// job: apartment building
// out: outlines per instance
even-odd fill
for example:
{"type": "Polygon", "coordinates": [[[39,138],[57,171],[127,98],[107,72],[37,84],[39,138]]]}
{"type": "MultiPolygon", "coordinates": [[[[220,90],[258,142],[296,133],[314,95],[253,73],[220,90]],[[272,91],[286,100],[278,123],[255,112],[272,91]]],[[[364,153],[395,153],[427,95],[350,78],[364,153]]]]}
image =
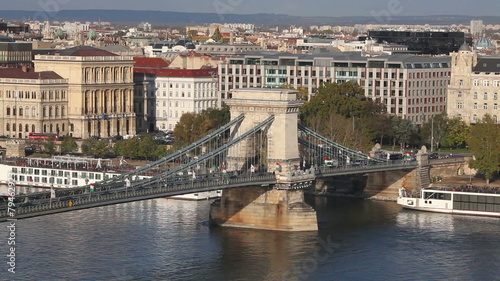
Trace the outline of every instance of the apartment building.
{"type": "Polygon", "coordinates": [[[481,120],[487,114],[491,115],[496,123],[499,123],[500,109],[499,111],[500,73],[500,57],[496,56],[479,56],[476,52],[471,50],[468,45],[464,44],[459,51],[451,54],[451,81],[448,90],[448,101],[447,112],[450,117],[459,117],[468,124],[474,124],[481,120]]]}
{"type": "Polygon", "coordinates": [[[421,124],[432,116],[446,111],[446,92],[450,78],[450,56],[431,57],[410,55],[400,55],[369,57],[364,57],[357,53],[345,53],[341,52],[315,55],[305,54],[269,53],[248,54],[233,57],[218,66],[220,99],[230,98],[230,93],[233,89],[259,87],[276,88],[286,84],[295,87],[302,86],[308,89],[310,97],[314,95],[317,89],[322,83],[331,82],[341,83],[349,81],[356,82],[364,88],[366,96],[385,105],[388,113],[410,120],[417,124],[421,124]]]}
{"type": "Polygon", "coordinates": [[[181,116],[185,113],[199,113],[206,109],[218,107],[217,84],[217,70],[213,68],[202,69],[134,68],[135,92],[135,111],[139,117],[137,125],[140,130],[148,131],[163,130],[161,131],[173,130],[175,126],[180,120],[181,116]]]}

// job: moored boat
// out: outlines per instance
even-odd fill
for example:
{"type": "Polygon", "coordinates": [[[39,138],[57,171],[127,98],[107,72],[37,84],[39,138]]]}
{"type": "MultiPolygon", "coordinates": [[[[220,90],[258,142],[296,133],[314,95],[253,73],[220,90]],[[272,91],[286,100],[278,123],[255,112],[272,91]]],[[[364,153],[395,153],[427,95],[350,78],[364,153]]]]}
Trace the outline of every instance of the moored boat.
{"type": "Polygon", "coordinates": [[[457,214],[500,217],[500,188],[490,187],[478,187],[469,185],[460,187],[445,187],[441,188],[433,187],[425,188],[417,193],[410,193],[404,188],[400,189],[397,203],[405,208],[423,211],[457,214]]]}

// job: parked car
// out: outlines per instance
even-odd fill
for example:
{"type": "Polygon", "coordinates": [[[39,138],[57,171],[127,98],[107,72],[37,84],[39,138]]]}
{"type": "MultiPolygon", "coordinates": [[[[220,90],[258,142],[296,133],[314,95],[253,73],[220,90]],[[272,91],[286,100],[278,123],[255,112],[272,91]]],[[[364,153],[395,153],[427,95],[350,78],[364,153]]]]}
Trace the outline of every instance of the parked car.
{"type": "Polygon", "coordinates": [[[439,158],[439,154],[434,152],[435,153],[432,153],[428,155],[428,159],[437,159],[439,158]]]}

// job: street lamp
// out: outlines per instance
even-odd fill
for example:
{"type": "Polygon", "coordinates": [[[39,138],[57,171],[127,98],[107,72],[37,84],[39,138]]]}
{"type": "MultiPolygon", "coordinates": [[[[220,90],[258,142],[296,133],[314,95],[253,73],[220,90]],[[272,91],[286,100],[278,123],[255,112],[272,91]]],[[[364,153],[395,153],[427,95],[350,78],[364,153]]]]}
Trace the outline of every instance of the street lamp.
{"type": "Polygon", "coordinates": [[[433,117],[435,116],[431,115],[431,152],[433,152],[434,144],[434,131],[433,126],[434,128],[433,122],[434,124],[433,119],[433,117]]]}

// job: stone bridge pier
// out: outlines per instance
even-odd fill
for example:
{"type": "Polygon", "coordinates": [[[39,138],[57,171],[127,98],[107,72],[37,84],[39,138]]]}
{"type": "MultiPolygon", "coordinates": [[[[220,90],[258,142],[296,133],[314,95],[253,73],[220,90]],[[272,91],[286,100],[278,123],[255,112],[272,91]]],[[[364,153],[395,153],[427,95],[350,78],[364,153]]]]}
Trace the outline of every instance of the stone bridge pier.
{"type": "Polygon", "coordinates": [[[286,231],[317,231],[317,219],[315,210],[304,202],[304,189],[313,184],[314,174],[295,170],[300,164],[297,127],[299,108],[304,102],[297,99],[297,92],[292,90],[276,89],[240,89],[234,91],[231,99],[226,100],[226,104],[230,107],[231,120],[244,113],[245,118],[239,127],[231,133],[234,138],[250,130],[273,115],[275,119],[269,127],[259,133],[259,138],[250,138],[229,150],[227,158],[227,170],[246,170],[250,169],[249,158],[259,162],[259,167],[267,167],[267,171],[276,173],[278,185],[273,186],[259,186],[224,190],[221,199],[214,202],[211,208],[210,219],[212,224],[224,226],[286,231]]]}

